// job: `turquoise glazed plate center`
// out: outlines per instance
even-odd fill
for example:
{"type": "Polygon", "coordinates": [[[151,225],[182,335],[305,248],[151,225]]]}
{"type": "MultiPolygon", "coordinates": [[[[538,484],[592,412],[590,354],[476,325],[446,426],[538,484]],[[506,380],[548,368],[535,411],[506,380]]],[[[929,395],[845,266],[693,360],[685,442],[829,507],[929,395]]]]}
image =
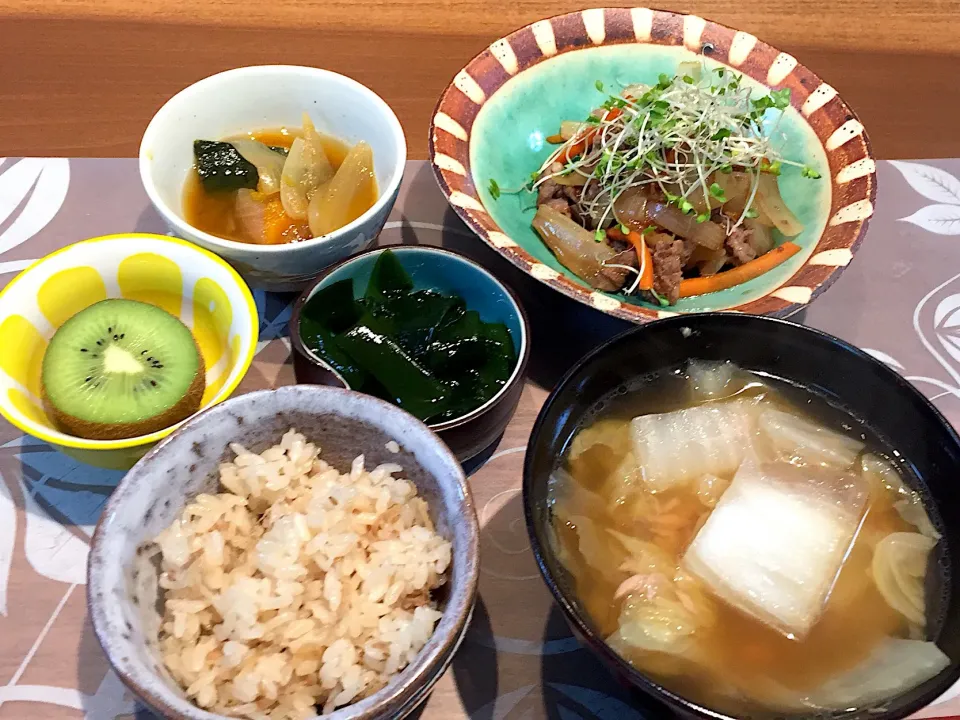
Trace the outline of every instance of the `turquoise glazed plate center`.
{"type": "Polygon", "coordinates": [[[873,212],[876,166],[862,125],[833,89],[791,57],[748,35],[696,17],[640,8],[597,8],[540,21],[495,42],[466,66],[441,96],[430,132],[431,159],[438,182],[454,209],[481,238],[518,267],[561,292],[602,311],[637,323],[678,313],[731,310],[784,317],[798,311],[829,286],[851,260],[873,212]],[[813,167],[823,176],[818,181],[802,177],[798,168],[785,167],[779,183],[784,200],[804,225],[803,233],[792,239],[802,251],[762,276],[724,291],[683,299],[669,308],[656,307],[635,296],[597,292],[559,263],[531,227],[537,197],[529,192],[507,192],[522,187],[554,148],[544,138],[557,132],[562,120],[581,120],[608,97],[596,88],[597,80],[612,94],[633,83],[655,84],[661,73],[674,76],[680,62],[702,58],[708,70],[723,66],[743,76],[743,85],[751,87],[755,98],[785,87],[791,91],[791,106],[783,114],[769,110],[765,120],[772,140],[784,158],[813,167]],[[491,178],[502,191],[497,200],[489,192],[491,178]]]}
{"type": "MultiPolygon", "coordinates": [[[[492,220],[529,255],[591,292],[589,286],[561,264],[531,228],[536,195],[529,193],[503,193],[496,201],[489,193],[490,180],[494,178],[501,189],[521,188],[555,148],[543,139],[558,132],[561,120],[581,120],[609,97],[595,88],[598,79],[612,94],[633,83],[655,85],[660,74],[675,75],[680,62],[698,59],[694,53],[681,47],[633,44],[591,48],[550,59],[511,79],[483,105],[474,123],[470,143],[470,162],[474,183],[492,220]]],[[[794,240],[803,251],[781,265],[751,281],[720,292],[682,299],[669,310],[680,312],[698,312],[725,309],[756,300],[784,284],[810,256],[827,223],[831,197],[830,181],[803,179],[798,168],[786,168],[780,179],[782,196],[804,225],[804,232],[794,240]]],[[[785,158],[806,164],[827,175],[827,157],[814,131],[796,110],[790,107],[784,115],[770,110],[765,125],[774,131],[774,142],[785,158]]],[[[636,296],[616,295],[619,301],[659,309],[636,296]]],[[[745,84],[754,87],[754,97],[760,97],[768,91],[758,83],[745,78],[745,84]]],[[[722,67],[718,62],[707,60],[707,68],[722,67]]]]}

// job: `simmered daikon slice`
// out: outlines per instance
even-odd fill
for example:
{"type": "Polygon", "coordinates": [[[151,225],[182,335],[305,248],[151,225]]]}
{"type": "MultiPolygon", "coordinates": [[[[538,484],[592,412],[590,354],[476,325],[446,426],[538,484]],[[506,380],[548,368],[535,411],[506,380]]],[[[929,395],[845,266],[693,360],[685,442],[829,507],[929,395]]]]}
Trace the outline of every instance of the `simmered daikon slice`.
{"type": "Polygon", "coordinates": [[[361,141],[351,149],[333,178],[316,190],[309,203],[309,221],[311,230],[315,237],[323,236],[348,224],[366,212],[375,203],[377,191],[373,160],[373,151],[369,144],[361,141]]]}
{"type": "Polygon", "coordinates": [[[334,177],[335,172],[323,146],[323,138],[316,130],[308,114],[304,112],[303,121],[303,135],[294,140],[282,169],[280,192],[284,210],[294,220],[306,220],[308,215],[309,200],[319,187],[334,177]]]}

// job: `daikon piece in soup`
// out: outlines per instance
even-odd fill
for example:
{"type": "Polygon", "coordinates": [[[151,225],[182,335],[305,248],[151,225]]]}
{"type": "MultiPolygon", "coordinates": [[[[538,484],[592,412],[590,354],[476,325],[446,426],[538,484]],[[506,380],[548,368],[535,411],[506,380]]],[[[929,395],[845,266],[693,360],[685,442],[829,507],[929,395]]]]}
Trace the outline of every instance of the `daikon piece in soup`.
{"type": "Polygon", "coordinates": [[[875,707],[939,674],[950,662],[935,643],[943,601],[945,548],[915,479],[890,459],[898,456],[857,421],[810,392],[724,364],[693,363],[603,400],[573,437],[550,482],[550,542],[593,626],[625,660],[669,689],[707,707],[738,716],[875,707]]]}

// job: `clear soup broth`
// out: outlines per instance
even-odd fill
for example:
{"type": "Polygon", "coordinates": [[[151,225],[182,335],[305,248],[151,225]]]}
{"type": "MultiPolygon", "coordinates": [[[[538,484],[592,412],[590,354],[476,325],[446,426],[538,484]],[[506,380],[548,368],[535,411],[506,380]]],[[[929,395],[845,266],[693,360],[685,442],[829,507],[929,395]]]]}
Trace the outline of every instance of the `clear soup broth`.
{"type": "Polygon", "coordinates": [[[945,585],[942,544],[916,479],[907,475],[896,454],[857,422],[815,395],[777,380],[747,373],[729,365],[696,365],[651,379],[601,402],[572,439],[550,485],[551,542],[591,623],[630,664],[684,697],[735,716],[874,707],[934,676],[950,662],[934,644],[945,585]]]}

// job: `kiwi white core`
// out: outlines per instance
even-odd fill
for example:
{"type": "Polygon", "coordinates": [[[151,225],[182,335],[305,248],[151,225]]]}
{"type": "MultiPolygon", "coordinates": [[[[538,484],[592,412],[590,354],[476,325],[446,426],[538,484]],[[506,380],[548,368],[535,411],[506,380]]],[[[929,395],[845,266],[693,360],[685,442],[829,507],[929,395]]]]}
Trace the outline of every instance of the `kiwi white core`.
{"type": "Polygon", "coordinates": [[[106,373],[119,374],[141,374],[144,370],[144,366],[128,351],[115,345],[109,345],[103,353],[103,368],[106,373]]]}

